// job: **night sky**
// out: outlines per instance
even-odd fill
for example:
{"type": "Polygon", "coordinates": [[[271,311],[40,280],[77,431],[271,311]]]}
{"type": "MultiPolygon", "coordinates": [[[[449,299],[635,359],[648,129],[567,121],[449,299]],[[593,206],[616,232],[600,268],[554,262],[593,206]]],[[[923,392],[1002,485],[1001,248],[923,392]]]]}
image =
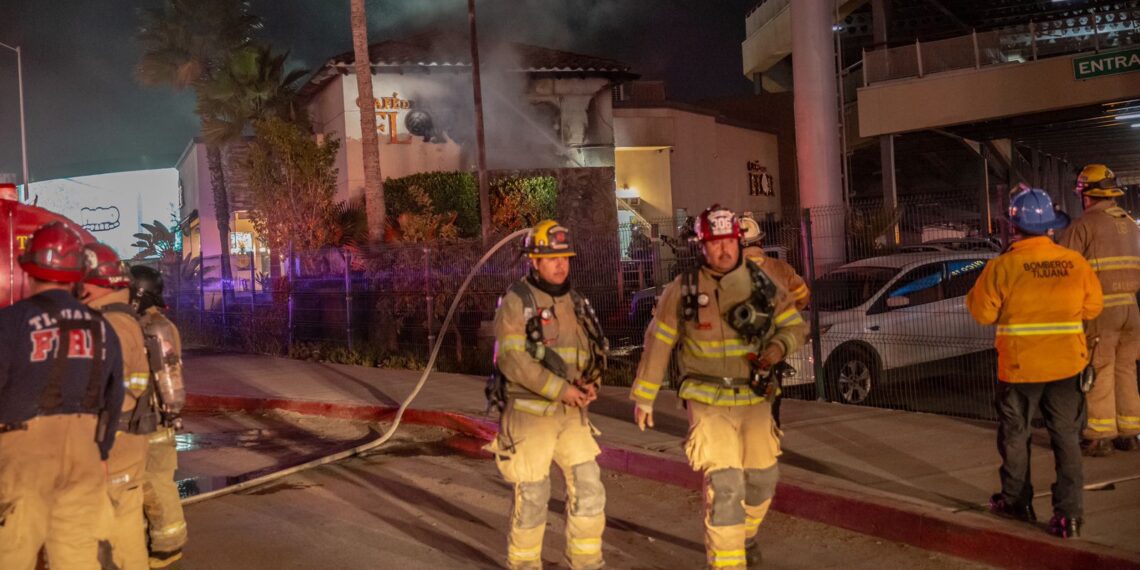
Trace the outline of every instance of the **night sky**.
{"type": "MultiPolygon", "coordinates": [[[[22,46],[31,175],[32,181],[126,170],[171,167],[196,131],[192,94],[138,86],[131,73],[141,50],[134,38],[139,7],[158,4],[155,0],[0,0],[0,42],[22,46]]],[[[748,93],[751,86],[742,74],[740,43],[744,38],[745,14],[756,0],[478,0],[481,39],[512,40],[623,60],[646,79],[666,79],[671,99],[689,101],[748,93]]],[[[265,20],[262,36],[280,49],[288,49],[297,67],[314,69],[331,56],[351,50],[348,0],[253,0],[253,10],[265,20]]],[[[452,28],[466,25],[465,0],[369,0],[370,42],[400,37],[428,28],[452,28]]],[[[15,53],[0,48],[0,175],[20,172],[19,132],[15,53]]]]}

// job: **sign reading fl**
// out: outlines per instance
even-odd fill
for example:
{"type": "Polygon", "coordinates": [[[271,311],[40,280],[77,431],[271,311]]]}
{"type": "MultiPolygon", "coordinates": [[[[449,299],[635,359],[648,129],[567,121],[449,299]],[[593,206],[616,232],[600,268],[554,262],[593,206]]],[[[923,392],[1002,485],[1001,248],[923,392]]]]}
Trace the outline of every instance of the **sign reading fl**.
{"type": "Polygon", "coordinates": [[[1076,80],[1081,80],[1104,76],[1140,71],[1140,47],[1125,50],[1073,58],[1074,75],[1076,80]]]}

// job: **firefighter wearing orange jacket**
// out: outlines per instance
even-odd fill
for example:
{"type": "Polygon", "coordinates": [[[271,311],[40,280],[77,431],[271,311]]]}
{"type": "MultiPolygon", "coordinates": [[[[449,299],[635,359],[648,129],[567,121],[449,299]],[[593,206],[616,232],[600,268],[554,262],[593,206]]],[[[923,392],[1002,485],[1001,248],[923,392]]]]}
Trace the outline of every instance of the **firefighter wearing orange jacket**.
{"type": "Polygon", "coordinates": [[[761,557],[755,537],[775,492],[778,477],[779,431],[773,421],[771,402],[777,391],[768,374],[774,365],[803,345],[807,327],[788,294],[764,269],[742,257],[740,220],[730,211],[714,205],[699,216],[696,230],[705,256],[702,268],[684,273],[666,287],[645,337],[645,348],[631,392],[635,419],[641,429],[653,426],[652,407],[677,346],[676,357],[681,379],[679,395],[687,404],[690,427],[685,449],[692,468],[704,472],[705,518],[705,543],[709,568],[741,568],[760,565],[761,557]]]}
{"type": "Polygon", "coordinates": [[[1136,359],[1140,348],[1140,309],[1137,305],[1136,294],[1140,289],[1140,229],[1124,210],[1116,205],[1115,198],[1123,195],[1110,169],[1100,163],[1085,166],[1079,177],[1076,190],[1081,196],[1085,210],[1059,240],[1060,244],[1076,251],[1085,257],[1096,271],[1105,295],[1105,311],[1088,325],[1088,335],[1099,340],[1093,353],[1096,381],[1088,396],[1088,421],[1083,433],[1082,448],[1087,456],[1105,456],[1111,454],[1114,446],[1123,451],[1140,450],[1140,393],[1137,389],[1136,359]]]}
{"type": "Polygon", "coordinates": [[[1000,474],[1003,489],[989,500],[992,513],[1029,522],[1036,521],[1030,472],[1031,421],[1038,407],[1042,412],[1056,459],[1057,480],[1053,488],[1053,514],[1049,527],[1051,533],[1066,538],[1079,535],[1082,514],[1082,476],[1079,433],[1083,423],[1084,396],[1080,379],[1090,357],[1082,322],[1100,315],[1105,300],[1091,265],[1077,253],[1053,243],[1047,233],[1066,227],[1068,218],[1054,211],[1050,197],[1041,190],[1027,189],[1012,197],[1009,219],[1015,227],[1017,240],[1007,252],[987,264],[965,301],[973,319],[984,325],[997,324],[995,343],[998,354],[998,383],[996,402],[999,419],[997,443],[1002,459],[1000,474]]]}

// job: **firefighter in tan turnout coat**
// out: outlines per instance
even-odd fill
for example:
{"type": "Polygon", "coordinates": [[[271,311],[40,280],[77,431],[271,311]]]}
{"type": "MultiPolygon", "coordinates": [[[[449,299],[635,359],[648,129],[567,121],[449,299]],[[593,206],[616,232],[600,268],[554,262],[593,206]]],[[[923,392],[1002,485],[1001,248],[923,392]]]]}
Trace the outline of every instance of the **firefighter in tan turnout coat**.
{"type": "Polygon", "coordinates": [[[774,494],[778,477],[779,433],[773,421],[771,403],[778,391],[769,374],[773,366],[801,347],[808,329],[790,294],[759,266],[742,258],[740,221],[732,212],[715,205],[700,215],[696,230],[704,252],[704,264],[699,270],[687,272],[666,287],[645,337],[645,350],[630,394],[635,406],[635,420],[642,429],[653,426],[652,406],[674,357],[679,369],[679,397],[686,402],[690,426],[685,448],[691,467],[704,473],[706,555],[709,568],[741,568],[760,565],[760,551],[754,539],[774,494]]]}

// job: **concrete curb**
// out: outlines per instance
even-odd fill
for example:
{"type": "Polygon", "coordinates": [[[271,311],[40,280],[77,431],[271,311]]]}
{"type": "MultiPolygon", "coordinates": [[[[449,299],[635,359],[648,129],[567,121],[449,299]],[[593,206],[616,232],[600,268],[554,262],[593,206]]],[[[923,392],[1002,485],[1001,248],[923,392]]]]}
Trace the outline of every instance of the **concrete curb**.
{"type": "MultiPolygon", "coordinates": [[[[971,513],[955,514],[894,502],[869,494],[834,488],[822,482],[785,480],[779,484],[772,508],[786,514],[1007,569],[1049,569],[1096,568],[1100,570],[1140,569],[1140,556],[1087,542],[1056,539],[1033,527],[1011,528],[1010,523],[971,513]]],[[[384,406],[332,403],[274,398],[188,394],[187,407],[193,409],[219,409],[253,411],[273,409],[343,419],[378,421],[391,419],[397,410],[384,406]]],[[[599,442],[603,450],[598,463],[604,468],[655,481],[694,490],[702,489],[702,477],[683,460],[671,455],[599,442]]],[[[488,441],[497,434],[497,422],[456,412],[408,409],[403,417],[405,422],[439,427],[488,441]]]]}

